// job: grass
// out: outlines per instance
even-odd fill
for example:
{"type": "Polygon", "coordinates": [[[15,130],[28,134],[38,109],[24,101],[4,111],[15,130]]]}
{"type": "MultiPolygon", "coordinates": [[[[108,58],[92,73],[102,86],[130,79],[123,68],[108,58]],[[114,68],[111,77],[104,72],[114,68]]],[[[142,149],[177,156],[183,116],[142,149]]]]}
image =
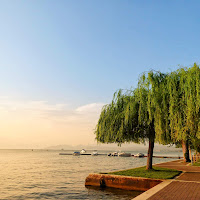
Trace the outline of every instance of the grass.
{"type": "Polygon", "coordinates": [[[153,169],[151,170],[146,170],[146,167],[139,167],[141,168],[137,168],[126,170],[114,172],[107,173],[109,174],[120,175],[126,176],[141,177],[147,178],[160,179],[173,179],[173,178],[181,173],[181,171],[179,171],[172,169],[163,168],[157,167],[153,167],[153,169]]]}
{"type": "Polygon", "coordinates": [[[193,166],[200,166],[200,160],[196,161],[198,162],[193,163],[193,166]]]}

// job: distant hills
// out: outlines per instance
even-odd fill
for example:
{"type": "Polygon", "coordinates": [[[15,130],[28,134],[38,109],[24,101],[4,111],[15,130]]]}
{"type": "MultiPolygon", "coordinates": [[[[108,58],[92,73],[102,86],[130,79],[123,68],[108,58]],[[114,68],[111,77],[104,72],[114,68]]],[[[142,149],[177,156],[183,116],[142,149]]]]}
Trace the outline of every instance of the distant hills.
{"type": "MultiPolygon", "coordinates": [[[[51,146],[44,149],[60,150],[62,149],[65,150],[79,150],[83,149],[90,150],[109,150],[116,151],[120,150],[125,151],[147,151],[148,145],[136,144],[130,143],[132,144],[122,144],[122,146],[121,147],[116,145],[117,144],[98,144],[82,145],[78,145],[74,146],[70,145],[61,145],[51,146]]],[[[164,152],[168,151],[173,152],[178,152],[182,150],[178,148],[173,147],[175,146],[170,146],[155,144],[155,148],[154,152],[164,152]]]]}

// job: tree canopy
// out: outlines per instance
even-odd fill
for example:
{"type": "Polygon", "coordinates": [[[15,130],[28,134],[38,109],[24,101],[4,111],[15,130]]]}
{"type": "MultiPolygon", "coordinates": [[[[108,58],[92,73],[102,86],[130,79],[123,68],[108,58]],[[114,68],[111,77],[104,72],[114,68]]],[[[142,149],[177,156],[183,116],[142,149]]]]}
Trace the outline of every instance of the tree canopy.
{"type": "MultiPolygon", "coordinates": [[[[125,142],[131,142],[142,143],[149,139],[149,148],[150,154],[147,155],[151,160],[147,162],[152,162],[154,141],[164,144],[183,142],[190,142],[191,146],[197,146],[196,142],[200,137],[200,67],[195,63],[194,66],[190,68],[181,68],[170,73],[164,73],[153,71],[142,74],[139,79],[137,87],[131,91],[126,91],[120,90],[115,93],[111,103],[103,107],[95,132],[97,141],[104,143],[116,143],[121,144],[125,142]]],[[[147,163],[151,167],[152,163],[147,163]]]]}
{"type": "Polygon", "coordinates": [[[169,96],[169,118],[172,138],[176,141],[186,140],[190,138],[196,138],[194,137],[200,138],[200,70],[199,66],[195,63],[192,68],[181,68],[176,71],[172,72],[168,77],[167,84],[169,96]]]}
{"type": "Polygon", "coordinates": [[[165,84],[165,77],[167,76],[159,72],[154,72],[152,71],[147,74],[143,74],[140,78],[138,82],[138,87],[132,91],[128,91],[124,92],[121,90],[115,93],[113,99],[111,103],[103,107],[95,132],[97,141],[104,143],[116,143],[120,144],[126,142],[130,142],[143,143],[147,140],[149,140],[149,146],[147,167],[148,169],[152,168],[152,160],[155,137],[156,136],[155,131],[159,132],[158,136],[156,137],[159,142],[163,143],[167,141],[167,136],[170,134],[162,134],[166,132],[166,120],[162,120],[164,115],[162,111],[163,108],[166,109],[163,103],[165,100],[165,94],[161,93],[162,89],[165,84]]]}
{"type": "Polygon", "coordinates": [[[189,153],[188,148],[198,147],[197,142],[200,138],[200,68],[195,62],[192,67],[188,68],[181,68],[175,71],[170,73],[167,78],[167,86],[169,97],[169,124],[171,131],[171,137],[174,142],[181,142],[183,150],[184,156],[185,161],[189,161],[189,153]]]}
{"type": "Polygon", "coordinates": [[[114,94],[112,102],[109,104],[104,106],[101,113],[95,132],[97,141],[104,143],[115,143],[134,142],[138,143],[143,142],[146,138],[150,138],[152,134],[152,125],[157,133],[156,137],[156,141],[163,143],[167,143],[168,139],[170,141],[168,114],[168,107],[166,85],[166,75],[159,72],[150,71],[148,74],[143,74],[140,78],[138,82],[138,87],[132,91],[129,90],[124,92],[120,90],[114,94]]]}
{"type": "Polygon", "coordinates": [[[131,92],[125,93],[123,93],[121,89],[119,91],[115,93],[112,102],[109,104],[104,106],[101,113],[97,126],[95,133],[96,133],[96,137],[97,141],[104,143],[116,143],[121,144],[125,142],[130,142],[132,141],[138,143],[142,141],[144,141],[144,136],[140,131],[138,121],[139,105],[137,97],[137,91],[135,90],[131,92]]]}

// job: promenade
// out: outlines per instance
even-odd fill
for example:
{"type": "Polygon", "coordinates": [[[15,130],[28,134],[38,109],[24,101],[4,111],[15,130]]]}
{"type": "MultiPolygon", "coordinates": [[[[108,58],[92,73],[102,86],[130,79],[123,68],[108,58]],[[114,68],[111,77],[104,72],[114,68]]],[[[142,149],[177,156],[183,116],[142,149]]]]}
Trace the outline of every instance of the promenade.
{"type": "Polygon", "coordinates": [[[181,175],[175,179],[169,180],[167,180],[161,183],[140,195],[133,199],[136,200],[146,200],[144,199],[153,200],[200,200],[200,167],[195,166],[191,166],[190,167],[188,163],[185,163],[181,160],[178,160],[174,161],[158,164],[153,165],[161,167],[179,170],[184,172],[181,175]]]}

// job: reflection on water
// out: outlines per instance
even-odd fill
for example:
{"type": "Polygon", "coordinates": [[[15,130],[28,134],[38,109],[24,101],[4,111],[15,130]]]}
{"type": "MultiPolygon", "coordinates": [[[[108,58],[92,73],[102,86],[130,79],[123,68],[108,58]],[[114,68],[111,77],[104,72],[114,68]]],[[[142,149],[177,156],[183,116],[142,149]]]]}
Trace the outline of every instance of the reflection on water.
{"type": "Polygon", "coordinates": [[[117,199],[124,200],[131,199],[137,196],[143,192],[137,191],[132,191],[124,190],[113,188],[102,188],[90,186],[87,186],[89,196],[92,197],[93,195],[93,199],[117,199]]]}
{"type": "MultiPolygon", "coordinates": [[[[96,156],[59,156],[60,151],[30,150],[0,150],[0,185],[1,193],[0,200],[14,200],[18,199],[22,200],[33,199],[57,199],[61,200],[70,199],[111,199],[109,200],[118,199],[131,199],[138,193],[136,192],[108,189],[103,190],[93,189],[89,189],[84,186],[85,179],[89,173],[93,173],[106,172],[142,166],[146,164],[146,158],[120,157],[96,156]]],[[[154,159],[154,162],[163,162],[170,159],[154,159]]]]}

